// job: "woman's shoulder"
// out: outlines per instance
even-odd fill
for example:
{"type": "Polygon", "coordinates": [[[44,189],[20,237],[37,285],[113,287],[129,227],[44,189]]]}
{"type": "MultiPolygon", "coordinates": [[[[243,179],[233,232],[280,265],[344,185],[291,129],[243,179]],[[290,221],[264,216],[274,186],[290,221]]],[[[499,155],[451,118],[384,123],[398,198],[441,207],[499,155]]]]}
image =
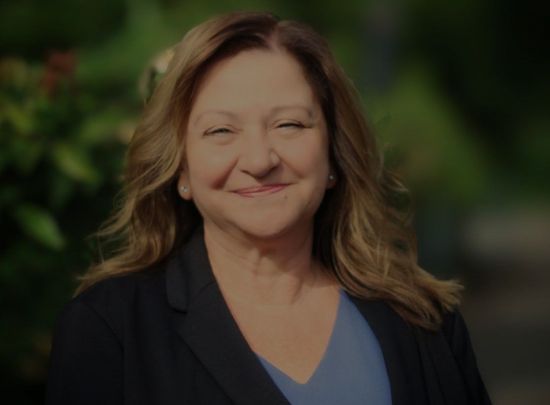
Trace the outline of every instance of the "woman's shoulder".
{"type": "Polygon", "coordinates": [[[142,313],[141,307],[149,306],[159,308],[154,304],[157,297],[162,297],[163,274],[151,271],[144,271],[104,279],[94,284],[67,302],[61,310],[56,319],[53,331],[48,374],[47,404],[90,403],[103,400],[109,403],[122,403],[122,393],[123,357],[128,339],[142,313]]]}
{"type": "Polygon", "coordinates": [[[147,302],[151,307],[156,302],[163,303],[165,294],[164,272],[157,270],[144,270],[140,271],[106,278],[95,283],[68,301],[61,310],[56,322],[58,328],[68,324],[73,328],[83,323],[93,321],[107,325],[117,336],[121,336],[123,326],[128,317],[135,312],[136,306],[147,302]]]}
{"type": "Polygon", "coordinates": [[[455,358],[464,366],[468,366],[477,367],[472,340],[470,334],[469,328],[459,308],[456,308],[444,314],[440,328],[440,332],[444,337],[455,358]]]}
{"type": "Polygon", "coordinates": [[[452,350],[453,354],[460,356],[466,347],[471,345],[469,329],[459,306],[457,306],[441,312],[441,320],[437,326],[433,328],[427,328],[416,325],[409,324],[409,327],[413,328],[417,333],[417,337],[421,336],[428,341],[432,342],[436,339],[441,339],[442,343],[444,340],[446,346],[452,350]]]}
{"type": "Polygon", "coordinates": [[[442,321],[439,330],[453,349],[457,349],[457,345],[466,341],[470,343],[469,331],[465,320],[459,307],[456,307],[451,310],[444,312],[442,317],[442,321]]]}
{"type": "Polygon", "coordinates": [[[97,282],[80,293],[74,299],[83,301],[93,305],[97,305],[103,303],[110,303],[114,300],[120,303],[127,301],[136,294],[153,294],[164,287],[164,269],[152,268],[133,272],[111,276],[97,282]]]}

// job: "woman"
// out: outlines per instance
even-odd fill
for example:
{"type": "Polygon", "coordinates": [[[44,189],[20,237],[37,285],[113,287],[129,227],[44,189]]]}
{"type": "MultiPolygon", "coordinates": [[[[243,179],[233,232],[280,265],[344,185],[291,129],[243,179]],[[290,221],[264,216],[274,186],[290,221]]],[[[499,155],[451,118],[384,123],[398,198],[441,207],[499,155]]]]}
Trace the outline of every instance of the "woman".
{"type": "Polygon", "coordinates": [[[212,19],[192,29],[176,47],[167,71],[155,89],[128,149],[123,205],[102,234],[120,236],[121,246],[112,257],[92,267],[82,280],[77,296],[68,304],[59,318],[54,337],[46,403],[51,404],[486,404],[490,403],[480,376],[465,325],[457,309],[460,286],[456,281],[439,281],[418,266],[411,232],[397,202],[404,192],[399,182],[383,168],[373,137],[361,113],[359,99],[320,35],[301,23],[280,20],[268,13],[235,12],[212,19]]]}

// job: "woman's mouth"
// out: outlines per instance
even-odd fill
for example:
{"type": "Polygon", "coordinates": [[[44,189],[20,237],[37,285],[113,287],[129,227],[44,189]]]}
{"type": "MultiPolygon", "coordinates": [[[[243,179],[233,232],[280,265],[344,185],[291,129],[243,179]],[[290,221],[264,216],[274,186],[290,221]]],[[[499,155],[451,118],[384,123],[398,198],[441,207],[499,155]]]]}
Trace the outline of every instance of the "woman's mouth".
{"type": "Polygon", "coordinates": [[[274,185],[246,188],[234,191],[241,196],[250,198],[263,196],[275,193],[285,188],[289,184],[274,184],[274,185]]]}

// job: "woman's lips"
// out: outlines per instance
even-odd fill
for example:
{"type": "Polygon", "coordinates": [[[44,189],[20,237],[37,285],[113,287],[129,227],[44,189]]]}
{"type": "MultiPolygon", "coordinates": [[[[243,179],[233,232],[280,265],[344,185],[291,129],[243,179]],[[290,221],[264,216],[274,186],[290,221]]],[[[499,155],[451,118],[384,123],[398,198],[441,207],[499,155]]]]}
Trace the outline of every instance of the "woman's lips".
{"type": "Polygon", "coordinates": [[[279,191],[285,188],[288,184],[278,184],[274,185],[264,186],[259,187],[255,187],[237,190],[235,192],[240,195],[246,197],[254,197],[266,195],[274,193],[279,191]]]}

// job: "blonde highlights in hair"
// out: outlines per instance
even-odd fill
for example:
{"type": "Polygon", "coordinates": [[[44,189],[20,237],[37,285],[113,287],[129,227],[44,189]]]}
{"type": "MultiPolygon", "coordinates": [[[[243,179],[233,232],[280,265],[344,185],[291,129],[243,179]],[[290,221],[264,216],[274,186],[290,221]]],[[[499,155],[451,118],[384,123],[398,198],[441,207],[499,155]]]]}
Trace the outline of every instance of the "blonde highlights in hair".
{"type": "Polygon", "coordinates": [[[191,107],[203,77],[216,62],[248,49],[283,49],[297,60],[323,109],[329,134],[330,160],[338,180],[334,188],[327,192],[315,217],[313,253],[350,294],[367,299],[382,299],[388,303],[408,322],[433,330],[439,325],[443,313],[458,305],[461,286],[456,280],[440,281],[418,266],[415,237],[410,223],[409,211],[400,207],[402,199],[407,197],[407,190],[394,174],[385,167],[372,132],[363,115],[359,95],[352,83],[336,62],[325,40],[307,25],[295,21],[281,20],[271,13],[253,12],[235,12],[215,17],[191,29],[174,49],[174,55],[148,102],[128,148],[119,207],[97,233],[98,237],[116,241],[117,247],[108,258],[102,258],[83,275],[77,293],[106,278],[152,268],[160,263],[185,242],[202,219],[193,203],[180,198],[176,189],[179,172],[184,165],[183,139],[191,107]]]}

